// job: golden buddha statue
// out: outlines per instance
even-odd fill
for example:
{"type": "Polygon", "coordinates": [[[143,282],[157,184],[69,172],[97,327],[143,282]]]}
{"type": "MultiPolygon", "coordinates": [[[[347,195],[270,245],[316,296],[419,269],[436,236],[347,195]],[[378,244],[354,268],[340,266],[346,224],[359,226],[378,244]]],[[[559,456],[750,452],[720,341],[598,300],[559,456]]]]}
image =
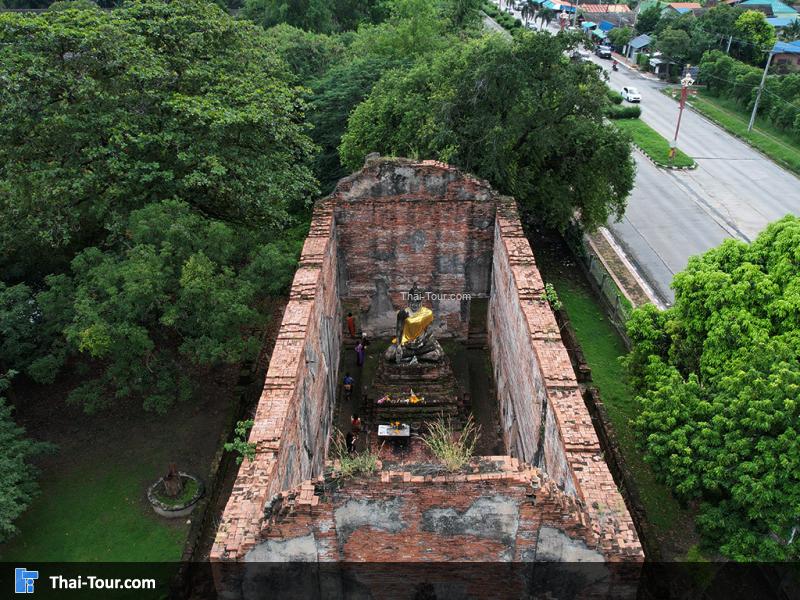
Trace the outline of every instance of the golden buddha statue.
{"type": "Polygon", "coordinates": [[[444,354],[442,348],[433,337],[430,327],[434,319],[433,312],[429,308],[422,306],[422,293],[415,281],[408,295],[408,306],[397,313],[396,335],[385,355],[387,360],[394,360],[399,364],[415,364],[419,361],[432,362],[439,362],[444,354]]]}

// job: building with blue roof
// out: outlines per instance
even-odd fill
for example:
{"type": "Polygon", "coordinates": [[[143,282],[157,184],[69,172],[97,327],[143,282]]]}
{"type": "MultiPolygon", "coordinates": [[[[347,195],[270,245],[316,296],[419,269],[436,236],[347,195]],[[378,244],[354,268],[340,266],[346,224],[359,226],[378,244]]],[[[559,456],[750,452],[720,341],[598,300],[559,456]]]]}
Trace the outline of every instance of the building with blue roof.
{"type": "Polygon", "coordinates": [[[778,18],[788,18],[797,17],[798,13],[795,9],[779,0],[745,0],[738,5],[740,6],[747,7],[764,6],[768,6],[772,12],[772,16],[778,18]]]}
{"type": "Polygon", "coordinates": [[[624,48],[623,53],[626,57],[635,62],[638,54],[647,50],[652,42],[652,38],[646,34],[642,34],[631,40],[624,48]]]}
{"type": "Polygon", "coordinates": [[[776,42],[772,50],[773,57],[771,62],[780,71],[796,71],[800,70],[800,40],[788,42],[780,41],[776,42]]]}

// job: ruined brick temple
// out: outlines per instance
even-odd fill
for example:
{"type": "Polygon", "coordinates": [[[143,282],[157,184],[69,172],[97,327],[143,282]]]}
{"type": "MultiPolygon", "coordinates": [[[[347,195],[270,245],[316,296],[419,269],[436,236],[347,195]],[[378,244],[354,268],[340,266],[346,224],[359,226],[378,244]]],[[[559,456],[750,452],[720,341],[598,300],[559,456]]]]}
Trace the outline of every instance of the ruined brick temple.
{"type": "Polygon", "coordinates": [[[241,561],[523,561],[593,561],[612,563],[641,561],[644,557],[634,525],[605,461],[553,314],[543,295],[544,286],[511,198],[499,195],[486,183],[438,162],[373,158],[358,172],[340,181],[332,195],[317,202],[249,438],[257,447],[255,459],[241,466],[218,529],[211,558],[218,565],[241,561]],[[331,483],[332,465],[327,456],[337,398],[344,315],[350,310],[372,338],[392,335],[397,311],[414,279],[422,289],[447,295],[426,302],[437,317],[432,326],[440,339],[465,340],[478,302],[482,302],[504,453],[476,458],[468,471],[460,474],[439,473],[415,462],[383,464],[375,474],[331,483]]]}

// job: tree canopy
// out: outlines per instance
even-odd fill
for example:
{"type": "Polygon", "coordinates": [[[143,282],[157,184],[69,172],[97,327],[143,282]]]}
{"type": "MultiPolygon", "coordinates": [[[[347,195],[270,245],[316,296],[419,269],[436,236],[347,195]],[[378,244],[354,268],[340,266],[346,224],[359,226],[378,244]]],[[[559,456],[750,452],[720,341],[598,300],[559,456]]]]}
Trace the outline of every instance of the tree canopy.
{"type": "Polygon", "coordinates": [[[361,22],[377,22],[383,18],[383,3],[373,0],[245,0],[242,14],[248,19],[266,28],[283,23],[308,31],[320,33],[329,33],[356,29],[361,22]]]}
{"type": "Polygon", "coordinates": [[[287,286],[297,251],[290,228],[317,188],[310,166],[314,149],[304,119],[305,106],[294,77],[276,50],[276,41],[250,22],[234,20],[217,6],[202,0],[171,2],[140,0],[112,12],[67,4],[38,16],[0,14],[0,139],[0,239],[3,280],[0,290],[0,322],[13,333],[14,345],[3,343],[0,367],[22,370],[39,381],[50,381],[70,357],[92,364],[95,376],[69,395],[91,410],[127,395],[141,398],[146,407],[160,410],[190,393],[187,366],[235,363],[253,354],[252,329],[266,318],[259,310],[261,299],[287,286]]]}
{"type": "MultiPolygon", "coordinates": [[[[14,423],[12,416],[12,408],[6,404],[6,399],[0,396],[0,483],[0,544],[15,534],[17,530],[13,521],[25,511],[38,491],[35,477],[38,471],[31,463],[31,458],[53,448],[48,444],[24,438],[25,430],[14,423]]],[[[5,390],[8,383],[8,374],[0,374],[0,395],[5,390]]]]}
{"type": "Polygon", "coordinates": [[[638,15],[635,25],[636,31],[639,34],[647,34],[653,32],[656,28],[661,18],[662,8],[657,5],[655,5],[641,11],[638,15]]]}
{"type": "Polygon", "coordinates": [[[747,10],[739,15],[734,25],[734,32],[741,41],[740,50],[740,56],[743,60],[761,62],[771,50],[776,40],[775,28],[767,22],[765,14],[759,11],[747,10]]]}
{"type": "Polygon", "coordinates": [[[658,474],[683,499],[701,501],[700,527],[717,550],[736,560],[797,560],[800,554],[794,539],[800,527],[800,440],[798,436],[800,380],[800,218],[789,216],[769,226],[751,245],[730,239],[703,255],[691,258],[686,269],[674,277],[675,305],[662,313],[650,305],[635,311],[627,329],[634,347],[626,360],[628,372],[639,396],[641,411],[635,422],[648,458],[658,474]]]}
{"type": "Polygon", "coordinates": [[[418,156],[452,163],[489,180],[498,190],[515,196],[522,206],[553,226],[564,227],[577,211],[584,226],[591,228],[603,223],[612,215],[621,215],[634,178],[628,139],[602,120],[607,88],[592,66],[571,62],[564,54],[572,42],[570,37],[520,32],[511,42],[499,36],[489,36],[459,44],[427,56],[409,69],[388,72],[352,114],[339,151],[344,164],[351,169],[360,168],[366,154],[375,151],[385,155],[418,156]]]}

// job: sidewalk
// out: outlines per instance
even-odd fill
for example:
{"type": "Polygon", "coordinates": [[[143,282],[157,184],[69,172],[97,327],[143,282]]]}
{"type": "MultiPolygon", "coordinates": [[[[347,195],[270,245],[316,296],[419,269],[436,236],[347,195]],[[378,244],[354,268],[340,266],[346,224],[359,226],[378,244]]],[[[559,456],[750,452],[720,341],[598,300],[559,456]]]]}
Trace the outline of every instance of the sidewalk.
{"type": "Polygon", "coordinates": [[[636,65],[632,63],[629,59],[616,52],[612,52],[612,58],[618,62],[622,66],[628,69],[628,70],[636,72],[642,78],[657,82],[662,81],[655,75],[648,72],[643,72],[638,69],[636,65]]]}

